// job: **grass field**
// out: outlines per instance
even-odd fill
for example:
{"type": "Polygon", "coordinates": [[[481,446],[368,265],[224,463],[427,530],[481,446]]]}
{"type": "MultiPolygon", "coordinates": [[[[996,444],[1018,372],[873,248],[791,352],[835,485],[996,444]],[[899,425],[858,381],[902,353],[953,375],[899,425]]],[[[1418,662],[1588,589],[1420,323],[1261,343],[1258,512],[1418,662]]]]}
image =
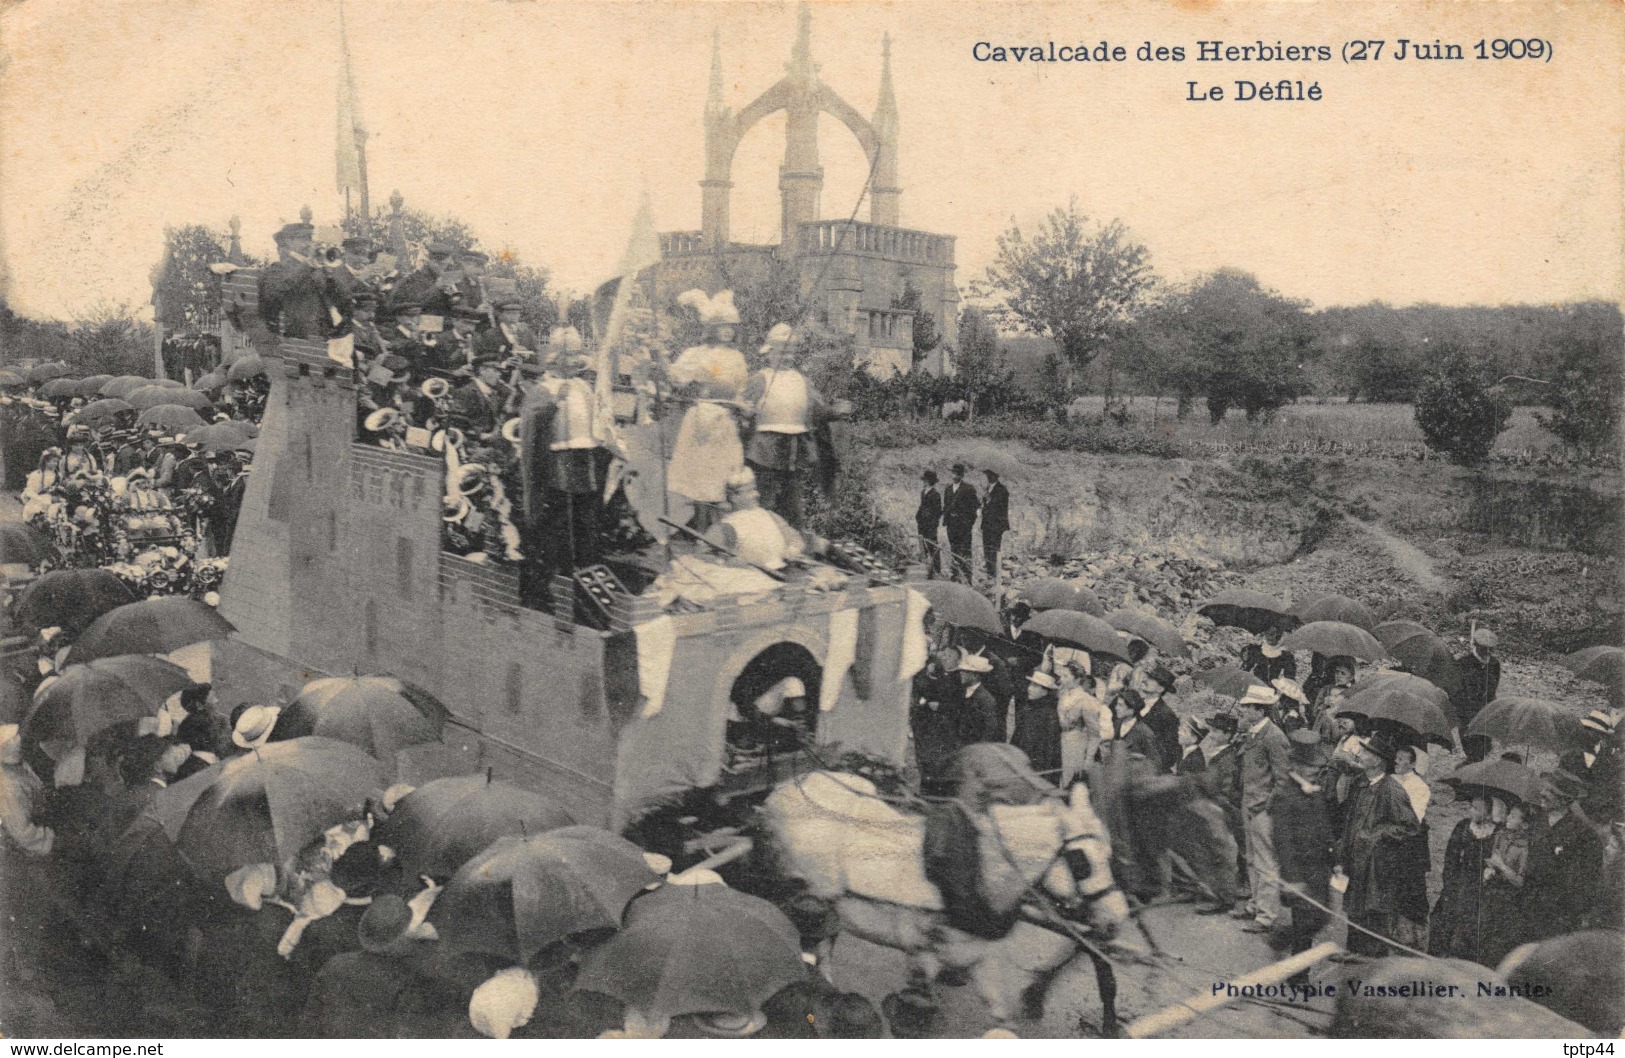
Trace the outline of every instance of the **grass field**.
{"type": "MultiPolygon", "coordinates": [[[[860,438],[878,447],[909,447],[968,435],[1031,443],[1036,448],[1197,458],[1235,454],[1437,459],[1426,446],[1409,404],[1296,403],[1283,408],[1267,421],[1249,423],[1239,411],[1213,425],[1199,404],[1183,422],[1176,418],[1173,400],[1136,397],[1130,403],[1131,420],[1125,425],[1101,418],[1102,399],[1083,397],[1084,421],[1067,425],[995,417],[971,423],[946,423],[936,420],[890,420],[860,424],[860,438]]],[[[1499,463],[1523,464],[1563,460],[1555,438],[1538,424],[1533,407],[1518,407],[1493,450],[1492,459],[1499,463]]]]}

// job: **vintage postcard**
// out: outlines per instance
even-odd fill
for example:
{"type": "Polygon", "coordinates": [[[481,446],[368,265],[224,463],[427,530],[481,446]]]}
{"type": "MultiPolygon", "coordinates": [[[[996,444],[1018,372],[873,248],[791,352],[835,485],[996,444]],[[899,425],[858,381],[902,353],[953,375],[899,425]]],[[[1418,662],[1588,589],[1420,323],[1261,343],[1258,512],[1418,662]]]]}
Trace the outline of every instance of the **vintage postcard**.
{"type": "Polygon", "coordinates": [[[542,2],[538,0],[15,0],[0,6],[0,955],[0,1034],[52,1054],[162,1054],[204,1039],[1548,1038],[1610,1056],[1625,1009],[1625,598],[1620,577],[1625,339],[1625,11],[1613,2],[542,2]]]}

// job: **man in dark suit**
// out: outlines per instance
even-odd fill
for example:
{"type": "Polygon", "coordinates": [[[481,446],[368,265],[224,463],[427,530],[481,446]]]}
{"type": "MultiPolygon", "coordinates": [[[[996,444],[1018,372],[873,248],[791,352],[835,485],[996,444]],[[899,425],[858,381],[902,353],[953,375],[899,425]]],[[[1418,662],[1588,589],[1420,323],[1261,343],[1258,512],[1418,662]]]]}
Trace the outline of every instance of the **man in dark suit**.
{"type": "Polygon", "coordinates": [[[1000,577],[999,555],[1002,538],[1009,528],[1009,493],[994,470],[984,470],[988,483],[983,501],[981,515],[981,527],[985,569],[990,582],[998,583],[1000,577]]]}
{"type": "Polygon", "coordinates": [[[1294,784],[1290,776],[1290,744],[1286,736],[1270,719],[1270,710],[1278,697],[1272,689],[1253,687],[1239,704],[1241,730],[1240,767],[1241,803],[1246,840],[1246,857],[1252,896],[1249,907],[1231,912],[1234,917],[1252,917],[1248,932],[1268,933],[1282,914],[1279,872],[1270,806],[1276,793],[1287,793],[1294,784]]]}
{"type": "Polygon", "coordinates": [[[516,356],[534,361],[540,353],[541,343],[533,329],[521,320],[521,303],[517,297],[507,296],[496,300],[497,326],[479,332],[475,340],[476,357],[493,357],[501,361],[516,356]]]}
{"type": "Polygon", "coordinates": [[[943,497],[937,486],[938,477],[934,470],[926,469],[922,475],[922,487],[915,516],[916,527],[920,540],[922,558],[928,565],[927,571],[928,577],[934,577],[942,571],[941,552],[938,536],[943,514],[943,497]]]}
{"type": "Polygon", "coordinates": [[[952,481],[945,491],[943,517],[952,558],[952,578],[968,584],[973,580],[971,551],[974,526],[981,506],[980,500],[973,486],[963,480],[966,469],[963,464],[957,463],[951,467],[952,481]]]}
{"type": "Polygon", "coordinates": [[[1163,697],[1171,691],[1175,682],[1174,674],[1159,662],[1146,669],[1136,669],[1132,687],[1141,694],[1146,704],[1138,717],[1156,738],[1160,751],[1159,769],[1165,772],[1171,771],[1184,754],[1179,741],[1180,720],[1163,697]]]}
{"type": "Polygon", "coordinates": [[[1591,791],[1584,779],[1560,768],[1545,777],[1539,794],[1540,810],[1531,821],[1528,857],[1520,897],[1526,943],[1589,928],[1592,908],[1605,900],[1617,900],[1618,893],[1599,899],[1598,894],[1603,878],[1604,847],[1591,822],[1582,814],[1581,803],[1591,791]]]}
{"type": "Polygon", "coordinates": [[[425,266],[402,279],[392,291],[391,300],[398,305],[408,303],[419,305],[423,312],[433,315],[448,316],[461,298],[456,285],[461,276],[455,271],[455,249],[449,244],[436,240],[427,245],[428,260],[425,266]]]}
{"type": "Polygon", "coordinates": [[[499,363],[491,358],[475,362],[475,377],[455,390],[452,396],[450,420],[471,437],[489,440],[503,421],[503,412],[510,395],[508,388],[502,380],[499,363]]]}
{"type": "Polygon", "coordinates": [[[294,338],[328,338],[339,331],[351,314],[350,298],[339,286],[331,271],[318,265],[312,258],[314,228],[309,224],[297,223],[284,226],[275,236],[280,259],[263,270],[259,279],[257,310],[271,334],[294,338]]]}

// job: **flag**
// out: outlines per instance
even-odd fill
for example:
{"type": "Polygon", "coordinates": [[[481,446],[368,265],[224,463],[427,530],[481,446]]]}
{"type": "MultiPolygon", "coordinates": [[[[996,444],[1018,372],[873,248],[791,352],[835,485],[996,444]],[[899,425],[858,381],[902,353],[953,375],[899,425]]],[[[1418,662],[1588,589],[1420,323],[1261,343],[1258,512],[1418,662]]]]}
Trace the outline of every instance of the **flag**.
{"type": "MultiPolygon", "coordinates": [[[[649,200],[645,194],[634,220],[631,235],[617,274],[619,281],[607,323],[595,354],[594,421],[613,435],[614,413],[613,387],[616,368],[615,350],[621,339],[637,274],[660,261],[659,239],[654,227],[649,200]]],[[[618,438],[606,437],[618,453],[625,452],[618,438]]]]}
{"type": "Polygon", "coordinates": [[[359,195],[363,188],[363,180],[360,145],[364,142],[366,134],[351,66],[350,56],[341,6],[340,17],[342,60],[338,86],[336,145],[336,167],[337,189],[341,195],[353,190],[359,195]]]}

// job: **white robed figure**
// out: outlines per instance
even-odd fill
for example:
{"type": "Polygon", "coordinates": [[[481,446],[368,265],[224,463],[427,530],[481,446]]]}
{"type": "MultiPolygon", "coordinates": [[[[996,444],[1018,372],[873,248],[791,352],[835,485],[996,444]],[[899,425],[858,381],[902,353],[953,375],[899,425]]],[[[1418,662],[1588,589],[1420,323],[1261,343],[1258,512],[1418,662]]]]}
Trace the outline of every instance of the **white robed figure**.
{"type": "Polygon", "coordinates": [[[695,308],[705,329],[704,344],[688,348],[667,369],[668,380],[680,393],[695,400],[682,419],[670,457],[667,481],[668,491],[700,504],[715,505],[724,502],[728,479],[744,465],[744,452],[736,416],[737,399],[750,374],[744,355],[735,347],[739,315],[730,290],[709,298],[700,290],[690,290],[679,297],[679,304],[695,308]]]}

